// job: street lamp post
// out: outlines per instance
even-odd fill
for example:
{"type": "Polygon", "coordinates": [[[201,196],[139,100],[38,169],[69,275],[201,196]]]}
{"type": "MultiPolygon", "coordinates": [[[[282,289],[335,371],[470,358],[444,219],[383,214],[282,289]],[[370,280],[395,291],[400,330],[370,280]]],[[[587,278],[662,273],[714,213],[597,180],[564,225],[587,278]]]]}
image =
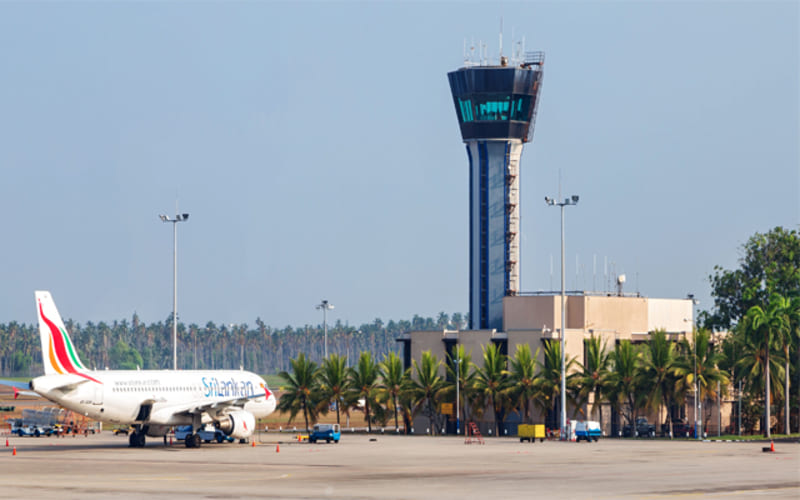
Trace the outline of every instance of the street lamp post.
{"type": "Polygon", "coordinates": [[[460,365],[461,359],[456,357],[455,361],[456,367],[456,389],[457,393],[456,408],[456,434],[460,436],[460,365]]]}
{"type": "Polygon", "coordinates": [[[570,198],[565,198],[563,202],[559,202],[552,198],[546,196],[545,199],[546,204],[552,206],[559,206],[561,210],[561,410],[560,435],[562,440],[567,439],[566,432],[566,370],[565,343],[566,331],[565,286],[565,216],[564,207],[571,205],[577,205],[580,197],[573,194],[570,198]]]}
{"type": "Polygon", "coordinates": [[[694,367],[693,382],[694,380],[694,417],[695,421],[694,423],[695,439],[700,439],[702,435],[701,430],[698,426],[699,419],[698,418],[698,394],[697,371],[697,333],[694,320],[694,306],[698,304],[698,300],[694,298],[694,295],[690,293],[686,297],[692,301],[692,313],[691,324],[693,333],[694,367]]]}
{"type": "Polygon", "coordinates": [[[329,300],[323,300],[320,304],[316,306],[317,310],[322,309],[323,311],[323,317],[324,339],[324,358],[327,359],[328,357],[327,332],[326,314],[328,310],[334,309],[334,306],[327,301],[329,300]]]}
{"type": "Polygon", "coordinates": [[[173,224],[173,321],[173,370],[177,370],[177,222],[187,221],[189,217],[189,213],[177,214],[172,218],[164,214],[158,215],[162,222],[173,224]]]}

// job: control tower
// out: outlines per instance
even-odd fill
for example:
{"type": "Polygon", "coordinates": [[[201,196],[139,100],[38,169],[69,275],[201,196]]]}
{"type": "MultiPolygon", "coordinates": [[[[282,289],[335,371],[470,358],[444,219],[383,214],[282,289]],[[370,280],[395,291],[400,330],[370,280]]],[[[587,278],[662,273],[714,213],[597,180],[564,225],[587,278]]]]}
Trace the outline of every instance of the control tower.
{"type": "Polygon", "coordinates": [[[543,75],[544,52],[533,52],[510,64],[508,58],[501,56],[499,65],[469,64],[448,74],[454,104],[469,162],[470,232],[470,310],[470,329],[502,329],[503,315],[502,298],[507,295],[517,295],[520,286],[519,245],[520,216],[519,197],[519,163],[524,143],[532,139],[539,93],[543,75]]]}

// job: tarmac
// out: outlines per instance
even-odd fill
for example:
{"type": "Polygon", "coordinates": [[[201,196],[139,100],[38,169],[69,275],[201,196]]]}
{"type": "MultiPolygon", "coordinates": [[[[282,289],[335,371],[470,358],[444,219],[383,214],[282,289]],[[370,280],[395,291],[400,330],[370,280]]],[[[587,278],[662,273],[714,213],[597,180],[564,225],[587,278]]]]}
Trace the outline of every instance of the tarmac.
{"type": "Polygon", "coordinates": [[[449,437],[343,434],[340,444],[298,443],[289,434],[265,433],[256,437],[256,444],[205,444],[199,449],[186,449],[182,442],[166,447],[160,438],[149,438],[145,448],[127,448],[127,438],[105,431],[98,435],[56,438],[8,437],[9,447],[4,447],[6,436],[0,437],[0,498],[119,499],[163,498],[394,499],[435,499],[624,498],[651,499],[674,498],[800,498],[800,443],[775,443],[775,452],[763,452],[764,442],[715,442],[613,439],[579,443],[551,441],[521,444],[516,438],[484,438],[485,444],[465,444],[463,437],[449,437]]]}

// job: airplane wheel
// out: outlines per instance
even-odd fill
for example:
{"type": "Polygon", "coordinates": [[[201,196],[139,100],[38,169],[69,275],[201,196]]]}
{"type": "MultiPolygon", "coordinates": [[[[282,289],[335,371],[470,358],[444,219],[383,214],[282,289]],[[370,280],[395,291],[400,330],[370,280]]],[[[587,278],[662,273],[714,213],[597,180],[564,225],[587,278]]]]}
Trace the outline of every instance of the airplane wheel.
{"type": "Polygon", "coordinates": [[[136,441],[137,434],[138,433],[134,432],[129,435],[129,447],[135,447],[137,446],[136,441]]]}
{"type": "Polygon", "coordinates": [[[135,434],[137,434],[136,442],[136,446],[141,448],[145,447],[146,437],[145,433],[141,431],[135,434]]]}

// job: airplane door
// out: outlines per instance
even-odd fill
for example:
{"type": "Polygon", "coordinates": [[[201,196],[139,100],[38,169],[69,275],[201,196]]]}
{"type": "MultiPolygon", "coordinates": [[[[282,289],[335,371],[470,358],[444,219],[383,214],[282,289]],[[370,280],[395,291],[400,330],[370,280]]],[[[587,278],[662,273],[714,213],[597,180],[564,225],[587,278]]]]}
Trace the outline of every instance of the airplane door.
{"type": "Polygon", "coordinates": [[[95,386],[93,392],[92,404],[97,405],[103,405],[103,399],[104,385],[95,383],[91,385],[95,386]]]}

